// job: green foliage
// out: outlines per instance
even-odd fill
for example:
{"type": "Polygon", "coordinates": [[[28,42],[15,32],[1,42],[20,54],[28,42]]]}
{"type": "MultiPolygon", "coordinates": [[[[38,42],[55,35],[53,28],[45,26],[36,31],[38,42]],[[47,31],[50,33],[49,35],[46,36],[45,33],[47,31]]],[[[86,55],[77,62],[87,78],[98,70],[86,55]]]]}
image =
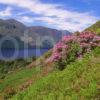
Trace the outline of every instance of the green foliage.
{"type": "Polygon", "coordinates": [[[11,100],[94,100],[99,99],[98,96],[99,96],[98,93],[99,92],[97,86],[99,85],[100,79],[100,48],[97,48],[91,53],[86,54],[82,60],[78,60],[74,62],[69,65],[66,65],[67,68],[65,70],[61,71],[55,71],[55,72],[51,74],[46,77],[42,78],[36,82],[36,83],[31,86],[25,91],[21,92],[12,98],[11,100]]]}
{"type": "Polygon", "coordinates": [[[67,61],[67,65],[68,64],[72,62],[75,61],[76,57],[77,57],[76,54],[81,51],[81,49],[79,45],[80,44],[75,43],[71,44],[70,48],[71,46],[70,51],[69,53],[68,53],[66,61],[67,61]]]}
{"type": "Polygon", "coordinates": [[[29,69],[25,68],[25,69],[18,71],[15,72],[10,74],[6,74],[8,75],[6,76],[5,77],[0,84],[0,92],[3,92],[4,89],[10,86],[10,87],[14,87],[15,88],[24,82],[29,79],[35,74],[40,71],[36,68],[29,69]]]}
{"type": "Polygon", "coordinates": [[[0,60],[0,79],[4,79],[6,75],[7,74],[12,72],[18,69],[23,69],[24,68],[33,61],[37,59],[33,57],[34,58],[22,59],[17,59],[13,61],[4,61],[0,60]]]}
{"type": "Polygon", "coordinates": [[[97,32],[99,36],[100,34],[100,28],[96,30],[96,34],[97,32]]]}
{"type": "MultiPolygon", "coordinates": [[[[37,67],[36,68],[32,67],[34,68],[27,68],[24,66],[23,65],[21,69],[21,65],[20,67],[16,69],[16,66],[11,72],[11,68],[9,71],[9,73],[5,73],[4,75],[4,72],[0,74],[0,93],[1,97],[5,100],[12,97],[14,95],[18,92],[19,92],[20,88],[21,86],[22,88],[22,85],[30,80],[33,80],[34,76],[35,77],[35,80],[39,78],[39,74],[38,73],[40,73],[41,69],[37,67]],[[37,77],[37,73],[38,74],[38,78],[36,78],[37,77]]],[[[27,62],[30,63],[28,62],[33,61],[28,59],[27,62]]],[[[16,63],[20,65],[22,63],[16,63]]],[[[10,61],[9,63],[11,64],[10,61]]]]}
{"type": "Polygon", "coordinates": [[[56,68],[60,69],[61,70],[62,70],[67,67],[65,66],[75,61],[77,57],[76,54],[81,51],[81,49],[78,43],[71,43],[70,45],[70,49],[68,50],[68,54],[65,55],[67,55],[66,58],[62,58],[61,60],[56,62],[55,64],[56,68]]]}

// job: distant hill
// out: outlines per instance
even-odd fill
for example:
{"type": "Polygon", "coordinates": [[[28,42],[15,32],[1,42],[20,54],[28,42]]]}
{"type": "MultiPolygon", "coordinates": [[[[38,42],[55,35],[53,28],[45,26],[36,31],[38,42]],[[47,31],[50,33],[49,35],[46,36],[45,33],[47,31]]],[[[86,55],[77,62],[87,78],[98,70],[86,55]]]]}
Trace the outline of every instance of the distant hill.
{"type": "Polygon", "coordinates": [[[21,22],[14,20],[16,19],[12,19],[4,20],[0,19],[0,35],[3,36],[1,35],[6,36],[10,36],[15,38],[16,37],[18,41],[19,44],[24,44],[22,43],[28,44],[32,47],[41,47],[46,48],[50,47],[50,48],[61,39],[63,35],[67,34],[71,34],[70,33],[69,31],[62,31],[58,30],[45,27],[39,26],[34,26],[28,27],[21,23],[21,22]]]}
{"type": "Polygon", "coordinates": [[[37,42],[37,46],[41,46],[40,45],[45,48],[45,47],[52,46],[60,40],[62,40],[60,39],[64,36],[62,35],[69,34],[71,33],[67,31],[62,31],[55,29],[53,29],[41,26],[31,26],[33,27],[29,27],[27,31],[28,31],[29,34],[27,35],[32,38],[32,40],[31,42],[30,40],[31,44],[34,45],[36,44],[37,42]],[[32,43],[36,43],[34,44],[33,44],[32,43]]]}
{"type": "Polygon", "coordinates": [[[97,22],[85,30],[85,31],[89,30],[87,31],[93,31],[100,35],[100,21],[97,22]]]}
{"type": "Polygon", "coordinates": [[[25,25],[13,19],[5,20],[0,19],[0,34],[4,35],[15,36],[19,36],[23,35],[24,30],[27,28],[25,25]]]}

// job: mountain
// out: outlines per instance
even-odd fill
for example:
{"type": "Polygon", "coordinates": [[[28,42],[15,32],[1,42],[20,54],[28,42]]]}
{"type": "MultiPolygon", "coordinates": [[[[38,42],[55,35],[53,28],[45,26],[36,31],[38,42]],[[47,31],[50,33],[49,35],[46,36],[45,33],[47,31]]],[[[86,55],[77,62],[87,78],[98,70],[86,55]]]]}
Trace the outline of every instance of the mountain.
{"type": "Polygon", "coordinates": [[[4,35],[15,36],[19,36],[23,35],[24,30],[27,28],[25,25],[13,19],[5,20],[0,19],[0,34],[4,35]]]}
{"type": "Polygon", "coordinates": [[[32,44],[32,43],[37,43],[37,46],[41,46],[40,45],[43,47],[46,47],[51,44],[52,47],[55,43],[56,43],[62,38],[64,34],[69,34],[71,33],[67,31],[65,32],[55,29],[53,29],[41,26],[31,26],[33,27],[29,27],[27,31],[28,31],[29,34],[27,35],[32,38],[32,39],[31,43],[33,46],[34,44],[32,44]],[[46,45],[47,44],[49,45],[46,45]]]}
{"type": "Polygon", "coordinates": [[[16,40],[21,40],[17,42],[22,44],[24,44],[22,43],[28,44],[32,47],[41,47],[46,48],[50,47],[50,48],[61,39],[64,34],[70,34],[70,32],[66,31],[62,31],[58,30],[45,27],[39,26],[34,26],[28,27],[26,26],[20,22],[15,20],[16,19],[12,19],[4,20],[0,19],[0,35],[14,37],[15,39],[15,37],[19,38],[16,40]]]}
{"type": "Polygon", "coordinates": [[[91,31],[95,32],[100,35],[100,21],[97,22],[85,30],[86,31],[91,31]]]}
{"type": "Polygon", "coordinates": [[[14,42],[17,42],[19,48],[23,48],[24,46],[24,42],[19,38],[22,36],[23,36],[24,31],[27,27],[23,24],[13,19],[4,20],[0,19],[0,44],[3,40],[3,43],[1,45],[2,50],[4,48],[15,48],[15,46],[14,42]]]}

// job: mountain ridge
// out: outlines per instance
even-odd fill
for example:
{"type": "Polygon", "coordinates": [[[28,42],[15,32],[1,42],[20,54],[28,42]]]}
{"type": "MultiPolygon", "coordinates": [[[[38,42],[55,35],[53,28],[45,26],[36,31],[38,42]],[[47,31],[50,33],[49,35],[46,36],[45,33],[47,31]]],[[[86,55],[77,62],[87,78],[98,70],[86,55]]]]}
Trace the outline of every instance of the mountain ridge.
{"type": "MultiPolygon", "coordinates": [[[[37,46],[36,43],[37,41],[38,43],[37,39],[40,38],[40,40],[38,41],[42,42],[44,42],[42,41],[44,37],[48,37],[52,38],[55,42],[53,45],[52,43],[52,46],[60,40],[62,38],[63,34],[72,34],[68,31],[66,31],[64,32],[60,30],[50,28],[42,26],[31,26],[29,27],[18,21],[14,19],[10,19],[4,20],[0,19],[0,35],[6,36],[4,35],[6,35],[14,37],[18,37],[19,39],[25,43],[27,43],[27,41],[28,39],[28,43],[31,45],[33,46],[31,47],[41,47],[42,45],[45,46],[41,43],[42,44],[37,46]],[[29,38],[24,38],[25,35],[29,36],[27,37],[29,38]]],[[[52,40],[48,39],[49,42],[52,42],[50,41],[52,40]]],[[[45,42],[45,39],[44,41],[45,42]]]]}

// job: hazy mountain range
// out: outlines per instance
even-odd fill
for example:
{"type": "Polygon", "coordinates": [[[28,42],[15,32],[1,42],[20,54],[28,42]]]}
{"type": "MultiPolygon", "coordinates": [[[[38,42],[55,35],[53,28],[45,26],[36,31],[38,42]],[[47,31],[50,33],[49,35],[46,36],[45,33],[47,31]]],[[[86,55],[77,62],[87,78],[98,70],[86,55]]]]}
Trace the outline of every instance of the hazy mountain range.
{"type": "Polygon", "coordinates": [[[2,40],[4,44],[2,44],[2,47],[5,48],[13,48],[15,42],[18,44],[19,48],[23,48],[23,46],[27,47],[28,44],[28,47],[37,47],[50,48],[61,39],[63,35],[67,34],[71,34],[70,32],[65,30],[66,31],[62,30],[64,31],[61,30],[53,29],[41,26],[32,26],[30,27],[26,26],[22,23],[14,19],[12,19],[4,20],[0,19],[0,39],[2,43],[2,40]],[[17,41],[14,42],[13,41],[12,37],[13,38],[17,41]],[[11,41],[9,43],[9,41],[11,37],[11,41]],[[6,40],[8,41],[3,41],[6,40]],[[6,38],[3,38],[4,37],[6,38]]]}

